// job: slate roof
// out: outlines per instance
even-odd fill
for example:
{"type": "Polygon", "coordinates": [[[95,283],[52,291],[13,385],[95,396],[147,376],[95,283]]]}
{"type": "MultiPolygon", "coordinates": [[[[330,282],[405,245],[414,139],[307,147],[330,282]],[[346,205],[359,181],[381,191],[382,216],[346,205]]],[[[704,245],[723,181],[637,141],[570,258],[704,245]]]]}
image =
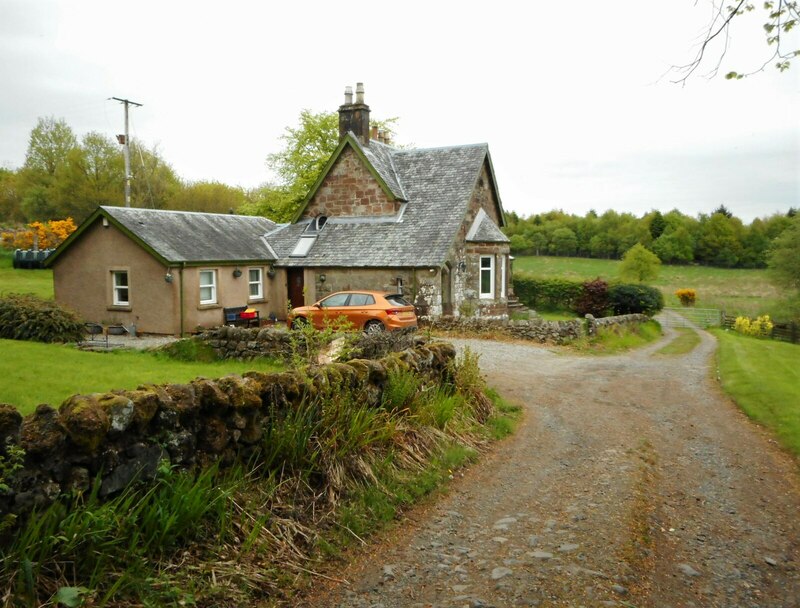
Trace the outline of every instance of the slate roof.
{"type": "Polygon", "coordinates": [[[288,225],[266,237],[278,256],[280,266],[413,267],[437,267],[444,263],[466,214],[472,192],[484,162],[491,164],[487,144],[481,144],[425,149],[396,149],[372,140],[368,146],[362,146],[352,137],[353,145],[357,145],[390,189],[402,203],[400,212],[396,216],[353,218],[331,217],[320,232],[316,242],[305,257],[290,257],[291,253],[309,222],[303,221],[288,225]]]}
{"type": "Polygon", "coordinates": [[[276,228],[275,223],[263,217],[119,207],[103,206],[99,210],[114,220],[165,260],[175,263],[186,262],[267,261],[275,260],[275,255],[261,237],[276,228]]]}
{"type": "Polygon", "coordinates": [[[511,241],[499,228],[483,209],[480,209],[466,237],[466,241],[473,242],[487,242],[504,243],[511,241]]]}

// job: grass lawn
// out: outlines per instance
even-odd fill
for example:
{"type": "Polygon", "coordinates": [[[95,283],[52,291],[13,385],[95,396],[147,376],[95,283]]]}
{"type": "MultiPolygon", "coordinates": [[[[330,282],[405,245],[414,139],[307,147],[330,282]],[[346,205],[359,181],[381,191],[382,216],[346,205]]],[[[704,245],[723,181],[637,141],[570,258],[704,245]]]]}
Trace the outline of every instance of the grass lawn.
{"type": "MultiPolygon", "coordinates": [[[[680,288],[693,288],[697,290],[698,298],[696,306],[700,308],[719,308],[732,315],[742,314],[752,316],[768,314],[775,319],[789,319],[788,313],[777,289],[768,281],[766,271],[762,269],[725,269],[701,266],[679,266],[663,265],[660,270],[659,277],[651,283],[662,290],[667,306],[681,306],[674,292],[680,288]]],[[[580,258],[538,256],[525,256],[514,259],[514,272],[525,271],[542,278],[562,278],[572,280],[590,280],[598,277],[608,280],[618,279],[620,261],[580,258]]]]}
{"type": "Polygon", "coordinates": [[[741,335],[731,331],[713,330],[719,342],[718,361],[723,388],[736,402],[746,414],[775,433],[783,445],[797,456],[800,456],[800,346],[771,340],[762,340],[741,335]]]}
{"type": "Polygon", "coordinates": [[[0,402],[13,404],[24,414],[32,412],[39,403],[48,403],[56,407],[72,394],[100,392],[116,389],[132,389],[143,383],[176,383],[185,382],[199,376],[215,378],[231,373],[241,373],[252,370],[265,371],[279,371],[283,368],[273,361],[263,360],[244,362],[229,360],[211,363],[177,361],[154,353],[131,351],[103,353],[79,351],[73,346],[6,340],[0,340],[0,379],[0,402]]]}
{"type": "Polygon", "coordinates": [[[680,355],[690,353],[701,341],[700,337],[694,330],[687,328],[677,328],[678,336],[669,343],[658,351],[657,354],[666,355],[680,355]]]}
{"type": "Polygon", "coordinates": [[[13,253],[8,251],[0,250],[0,297],[9,293],[31,293],[43,299],[53,299],[53,276],[51,269],[29,270],[14,269],[12,264],[13,258],[13,253]]]}

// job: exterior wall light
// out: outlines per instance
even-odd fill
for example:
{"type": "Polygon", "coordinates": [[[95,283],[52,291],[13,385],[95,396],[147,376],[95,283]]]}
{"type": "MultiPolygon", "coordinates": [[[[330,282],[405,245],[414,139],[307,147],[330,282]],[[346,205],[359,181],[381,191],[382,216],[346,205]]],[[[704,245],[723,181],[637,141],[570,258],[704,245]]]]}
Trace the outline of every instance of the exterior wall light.
{"type": "Polygon", "coordinates": [[[174,279],[173,275],[169,271],[165,274],[164,279],[166,283],[172,283],[174,279]]]}
{"type": "Polygon", "coordinates": [[[323,283],[326,281],[326,275],[323,273],[319,275],[319,280],[322,284],[323,283]]]}
{"type": "Polygon", "coordinates": [[[462,273],[466,271],[466,262],[462,259],[458,264],[457,268],[458,272],[462,273]]]}
{"type": "Polygon", "coordinates": [[[242,272],[240,268],[236,267],[232,274],[234,278],[238,278],[242,276],[242,272]]]}
{"type": "Polygon", "coordinates": [[[276,273],[276,269],[275,269],[274,265],[270,264],[267,271],[267,276],[271,279],[275,277],[276,273]]]}

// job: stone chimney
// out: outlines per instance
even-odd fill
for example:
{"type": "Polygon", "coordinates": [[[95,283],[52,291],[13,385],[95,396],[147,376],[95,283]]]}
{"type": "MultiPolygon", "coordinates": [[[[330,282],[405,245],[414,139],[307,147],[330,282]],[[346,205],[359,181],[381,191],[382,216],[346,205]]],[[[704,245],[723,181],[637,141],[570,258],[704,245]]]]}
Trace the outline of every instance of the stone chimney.
{"type": "Polygon", "coordinates": [[[358,139],[364,145],[368,145],[370,137],[370,127],[369,122],[370,110],[369,106],[364,103],[364,88],[363,83],[357,83],[356,90],[356,99],[354,104],[352,87],[348,86],[345,90],[345,103],[339,107],[339,135],[340,141],[344,138],[348,131],[352,131],[358,139]]]}

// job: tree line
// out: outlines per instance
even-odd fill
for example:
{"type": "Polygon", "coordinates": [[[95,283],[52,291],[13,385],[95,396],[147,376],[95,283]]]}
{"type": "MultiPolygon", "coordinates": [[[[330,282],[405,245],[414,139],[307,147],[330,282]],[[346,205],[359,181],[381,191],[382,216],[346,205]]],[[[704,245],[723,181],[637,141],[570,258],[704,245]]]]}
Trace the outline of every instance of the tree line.
{"type": "MultiPolygon", "coordinates": [[[[40,118],[31,132],[24,164],[18,169],[0,168],[0,224],[8,227],[70,217],[79,223],[94,211],[98,205],[124,206],[124,162],[120,145],[113,138],[98,132],[89,132],[79,139],[64,119],[40,118]]],[[[130,143],[132,180],[131,185],[132,206],[148,208],[227,213],[232,211],[242,213],[266,208],[262,200],[275,188],[267,185],[249,190],[214,181],[189,181],[181,179],[155,146],[150,147],[133,138],[130,143]]]]}
{"type": "Polygon", "coordinates": [[[719,267],[766,268],[771,244],[789,227],[797,211],[791,207],[786,214],[777,213],[745,224],[722,205],[711,213],[692,217],[675,210],[663,214],[656,210],[638,217],[630,213],[620,213],[610,210],[600,215],[591,210],[583,217],[558,210],[522,217],[512,211],[506,214],[507,226],[504,230],[509,237],[512,252],[519,255],[548,255],[619,259],[638,242],[658,256],[663,263],[682,264],[697,263],[719,267]]]}
{"type": "MultiPolygon", "coordinates": [[[[303,109],[296,126],[288,126],[281,138],[282,148],[266,156],[266,165],[277,177],[277,183],[265,183],[256,188],[245,189],[214,181],[187,181],[180,178],[154,145],[150,147],[135,139],[130,140],[132,177],[131,189],[132,205],[136,207],[224,213],[235,212],[243,214],[266,216],[275,221],[290,221],[338,144],[338,116],[336,112],[315,113],[303,109]]],[[[97,132],[89,132],[79,139],[64,119],[40,118],[31,132],[24,165],[16,170],[0,168],[0,225],[11,226],[71,217],[78,223],[90,215],[98,205],[124,205],[125,168],[120,146],[113,138],[97,132]]],[[[371,123],[390,134],[397,119],[391,118],[371,123]]]]}

